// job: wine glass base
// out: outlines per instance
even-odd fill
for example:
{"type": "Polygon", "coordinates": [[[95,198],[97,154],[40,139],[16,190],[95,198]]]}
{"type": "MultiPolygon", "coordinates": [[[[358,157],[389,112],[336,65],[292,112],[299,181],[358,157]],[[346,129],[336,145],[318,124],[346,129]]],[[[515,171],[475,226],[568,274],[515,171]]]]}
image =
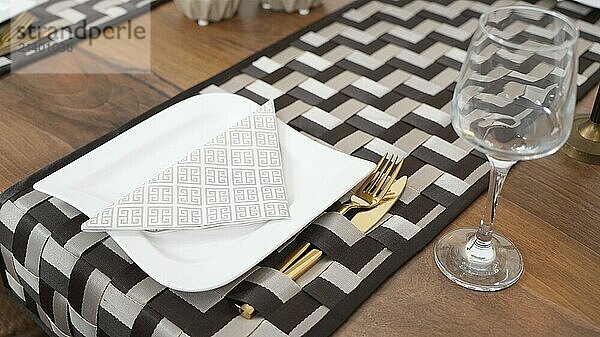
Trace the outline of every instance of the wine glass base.
{"type": "Polygon", "coordinates": [[[479,291],[497,291],[511,286],[519,279],[523,271],[523,262],[521,254],[511,241],[494,232],[491,245],[483,246],[476,244],[476,229],[460,229],[448,233],[437,242],[434,249],[435,262],[444,275],[454,282],[466,288],[479,291]]]}

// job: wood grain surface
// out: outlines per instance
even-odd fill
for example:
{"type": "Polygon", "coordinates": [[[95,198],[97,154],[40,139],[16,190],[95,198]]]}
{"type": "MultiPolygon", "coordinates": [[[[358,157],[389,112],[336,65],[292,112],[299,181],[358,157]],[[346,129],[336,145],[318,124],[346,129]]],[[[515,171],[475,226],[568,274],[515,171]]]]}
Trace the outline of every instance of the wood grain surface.
{"type": "MultiPolygon", "coordinates": [[[[482,293],[466,290],[447,280],[435,266],[431,244],[385,282],[351,317],[334,335],[339,336],[408,336],[456,335],[559,336],[600,335],[600,167],[579,163],[560,152],[550,157],[517,165],[510,174],[503,193],[497,219],[497,230],[507,235],[519,248],[524,256],[525,270],[523,277],[514,287],[495,293],[482,293]]],[[[64,74],[11,74],[0,79],[0,189],[4,190],[21,179],[185,89],[206,79],[351,1],[330,0],[307,16],[265,12],[259,8],[257,0],[244,0],[237,16],[230,20],[202,28],[178,13],[172,3],[168,3],[133,21],[142,24],[151,18],[151,71],[143,74],[115,74],[125,65],[135,68],[136,45],[115,43],[101,39],[91,48],[77,48],[66,57],[62,52],[46,58],[26,70],[36,72],[35,67],[54,67],[64,74]],[[98,70],[114,74],[66,74],[87,63],[94,63],[98,70]]],[[[445,230],[475,225],[479,220],[484,200],[480,198],[445,230]]],[[[593,92],[577,105],[578,111],[589,112],[593,103],[593,92]]],[[[0,316],[18,309],[0,299],[0,316]]]]}

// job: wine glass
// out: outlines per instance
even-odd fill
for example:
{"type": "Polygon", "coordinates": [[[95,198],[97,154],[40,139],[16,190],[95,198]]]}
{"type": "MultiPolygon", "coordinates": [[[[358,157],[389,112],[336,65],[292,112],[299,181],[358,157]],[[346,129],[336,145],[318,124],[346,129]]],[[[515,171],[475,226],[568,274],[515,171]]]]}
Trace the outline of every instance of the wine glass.
{"type": "Polygon", "coordinates": [[[463,287],[481,291],[495,291],[509,287],[519,279],[523,270],[522,256],[513,243],[503,236],[493,231],[493,226],[499,194],[511,166],[519,160],[530,160],[547,156],[557,151],[567,140],[572,124],[576,95],[577,57],[574,46],[578,36],[578,31],[570,19],[559,13],[531,6],[508,6],[489,10],[480,17],[478,29],[473,36],[455,88],[452,104],[452,126],[459,136],[488,157],[491,168],[487,202],[478,229],[459,229],[446,234],[436,243],[434,251],[436,264],[445,276],[463,287]]]}

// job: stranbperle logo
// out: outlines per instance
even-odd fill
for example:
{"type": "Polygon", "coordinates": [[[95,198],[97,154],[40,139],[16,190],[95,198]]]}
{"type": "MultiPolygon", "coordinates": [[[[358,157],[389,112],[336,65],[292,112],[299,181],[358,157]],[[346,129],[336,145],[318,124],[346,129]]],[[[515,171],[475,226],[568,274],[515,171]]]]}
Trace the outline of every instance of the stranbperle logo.
{"type": "Polygon", "coordinates": [[[13,27],[16,32],[13,38],[11,50],[11,58],[14,64],[32,57],[45,54],[63,54],[59,57],[73,59],[77,66],[57,67],[46,62],[35,62],[25,67],[14,68],[11,72],[28,73],[148,73],[150,69],[150,55],[151,51],[150,40],[150,15],[142,16],[128,20],[116,26],[103,27],[102,23],[83,20],[69,26],[60,26],[65,23],[55,21],[40,25],[13,27]]]}
{"type": "MultiPolygon", "coordinates": [[[[21,41],[17,45],[17,50],[34,51],[41,51],[48,43],[34,43],[40,41],[47,37],[52,37],[52,41],[57,42],[65,41],[71,38],[75,38],[79,41],[86,40],[91,47],[96,39],[102,38],[109,40],[119,40],[123,39],[132,40],[142,40],[148,38],[146,27],[142,26],[134,26],[129,19],[125,24],[114,27],[108,27],[103,29],[95,26],[89,27],[84,19],[82,23],[74,27],[63,27],[45,26],[33,28],[22,26],[17,28],[17,39],[21,41]]],[[[52,43],[50,47],[55,45],[56,51],[69,52],[73,50],[72,46],[56,46],[61,43],[52,43]]]]}

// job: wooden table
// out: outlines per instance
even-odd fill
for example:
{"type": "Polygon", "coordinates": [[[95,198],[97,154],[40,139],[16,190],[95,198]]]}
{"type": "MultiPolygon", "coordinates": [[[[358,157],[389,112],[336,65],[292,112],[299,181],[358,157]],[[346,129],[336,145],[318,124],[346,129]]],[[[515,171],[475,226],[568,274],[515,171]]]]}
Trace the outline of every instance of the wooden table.
{"type": "MultiPolygon", "coordinates": [[[[560,152],[550,157],[517,165],[506,183],[497,220],[497,229],[513,240],[524,256],[525,270],[523,277],[515,286],[497,293],[480,293],[461,288],[444,277],[435,266],[431,244],[385,282],[383,286],[369,298],[337,332],[336,336],[453,335],[559,335],[600,335],[600,167],[579,163],[560,152]]],[[[181,16],[170,2],[132,21],[136,24],[151,17],[152,70],[147,74],[53,75],[11,74],[0,79],[0,188],[4,189],[28,175],[189,87],[216,74],[255,52],[351,1],[325,1],[325,5],[305,16],[263,12],[255,0],[245,0],[235,19],[202,28],[181,16]]],[[[67,57],[62,53],[41,60],[37,66],[58,67],[62,70],[74,70],[83,62],[95,62],[100,69],[115,71],[131,60],[137,49],[136,44],[118,45],[100,38],[94,48],[77,49],[67,57]]],[[[484,200],[480,198],[446,229],[474,226],[479,220],[484,200]]],[[[590,93],[578,105],[578,111],[590,112],[594,93],[590,93]]],[[[0,308],[0,315],[5,312],[11,308],[0,308]]]]}

